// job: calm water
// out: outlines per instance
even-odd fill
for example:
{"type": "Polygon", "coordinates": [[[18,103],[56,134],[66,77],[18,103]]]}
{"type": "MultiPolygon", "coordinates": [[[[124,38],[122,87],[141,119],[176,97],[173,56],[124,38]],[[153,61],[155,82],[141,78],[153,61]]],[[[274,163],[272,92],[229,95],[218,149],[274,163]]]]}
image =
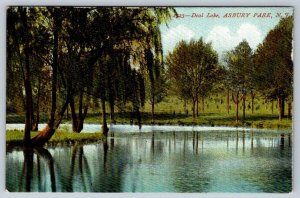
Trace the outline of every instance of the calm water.
{"type": "Polygon", "coordinates": [[[25,191],[92,192],[290,192],[292,188],[292,158],[291,137],[287,134],[283,136],[279,133],[267,133],[246,131],[242,132],[233,131],[229,132],[220,131],[200,132],[149,132],[132,134],[115,132],[113,137],[108,138],[107,142],[102,142],[82,144],[48,146],[44,149],[35,149],[7,148],[6,161],[6,183],[8,191],[25,191]]]}
{"type": "MultiPolygon", "coordinates": [[[[264,132],[274,132],[274,130],[262,129],[257,129],[241,127],[217,126],[212,127],[210,126],[183,126],[161,125],[145,125],[143,124],[141,128],[137,125],[121,124],[116,124],[114,125],[109,125],[109,131],[112,132],[124,132],[124,131],[133,133],[138,132],[187,132],[196,131],[200,132],[200,131],[204,132],[211,131],[232,131],[241,130],[245,131],[264,132]]],[[[100,132],[101,130],[102,125],[100,124],[84,124],[84,126],[82,132],[88,133],[95,132],[100,132]]],[[[9,130],[24,130],[25,125],[23,124],[6,124],[6,129],[9,130]]],[[[63,124],[60,124],[59,129],[71,132],[72,130],[72,125],[67,123],[63,124]]],[[[40,129],[44,128],[47,124],[39,124],[40,129]]],[[[282,130],[279,132],[288,132],[291,130],[282,130]]]]}

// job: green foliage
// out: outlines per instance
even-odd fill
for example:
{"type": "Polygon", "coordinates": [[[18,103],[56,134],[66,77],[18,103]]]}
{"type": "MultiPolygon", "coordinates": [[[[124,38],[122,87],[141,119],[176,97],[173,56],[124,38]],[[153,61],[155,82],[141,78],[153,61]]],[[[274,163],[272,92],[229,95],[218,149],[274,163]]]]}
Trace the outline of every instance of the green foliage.
{"type": "Polygon", "coordinates": [[[292,96],[293,88],[292,89],[293,77],[293,62],[292,58],[293,26],[293,17],[291,16],[286,18],[283,18],[275,28],[269,32],[263,43],[259,45],[255,53],[254,58],[255,73],[254,74],[256,84],[256,88],[268,99],[275,99],[279,96],[283,96],[285,97],[292,96]]]}
{"type": "MultiPolygon", "coordinates": [[[[245,122],[235,122],[235,114],[232,101],[230,104],[232,108],[227,115],[226,103],[221,104],[221,100],[226,100],[226,95],[221,92],[217,94],[212,94],[208,97],[205,98],[205,105],[206,107],[205,112],[201,112],[199,117],[193,120],[191,113],[191,103],[187,103],[188,114],[186,114],[183,101],[174,96],[168,96],[160,103],[156,104],[156,111],[153,123],[165,125],[169,124],[174,125],[193,125],[193,124],[209,126],[241,126],[257,128],[278,129],[292,129],[292,120],[288,119],[278,120],[275,114],[278,108],[276,102],[274,102],[274,112],[272,112],[272,103],[264,100],[264,98],[258,95],[254,105],[256,109],[252,115],[251,109],[247,109],[246,112],[248,115],[245,122]]],[[[151,104],[146,103],[141,114],[143,124],[149,124],[152,122],[151,115],[151,104]]],[[[130,124],[130,112],[116,111],[116,124],[125,123],[130,124]]],[[[98,113],[97,109],[92,109],[86,118],[85,123],[99,124],[100,113],[98,113]]],[[[20,118],[16,115],[9,118],[9,123],[22,123],[23,118],[20,118]]],[[[70,120],[64,119],[63,123],[69,123],[70,120]]],[[[61,131],[69,131],[65,128],[62,128],[61,131]]],[[[41,122],[47,121],[45,119],[41,122]]]]}
{"type": "Polygon", "coordinates": [[[248,92],[251,88],[251,81],[250,79],[253,72],[252,67],[253,67],[252,60],[252,50],[246,40],[244,40],[236,46],[235,49],[228,52],[227,53],[225,57],[225,61],[227,64],[227,73],[226,80],[231,90],[235,91],[248,92]]]}
{"type": "Polygon", "coordinates": [[[197,41],[193,41],[193,40],[188,43],[184,41],[179,42],[176,46],[172,53],[169,54],[166,59],[168,67],[168,71],[172,84],[176,87],[178,95],[183,99],[195,101],[199,94],[206,95],[209,90],[210,86],[213,82],[218,68],[218,59],[216,51],[212,47],[210,43],[205,43],[202,38],[197,41]]]}
{"type": "Polygon", "coordinates": [[[76,125],[81,126],[86,116],[92,98],[101,98],[105,107],[105,102],[109,102],[113,114],[113,106],[117,103],[125,103],[131,100],[134,111],[138,111],[139,107],[145,104],[145,89],[143,73],[145,67],[153,83],[154,78],[158,78],[163,67],[162,48],[159,25],[170,19],[174,9],[168,8],[148,8],[144,7],[134,8],[122,8],[114,7],[98,8],[94,7],[88,8],[62,7],[9,7],[8,12],[8,36],[7,40],[8,48],[8,74],[9,78],[8,85],[8,109],[14,112],[22,112],[26,109],[32,120],[32,126],[35,112],[38,121],[40,106],[46,106],[42,111],[51,109],[49,125],[57,127],[66,108],[70,104],[73,122],[75,131],[80,131],[76,125]],[[25,99],[32,102],[35,97],[37,102],[30,107],[25,105],[25,99]],[[140,63],[135,65],[133,57],[141,56],[140,63]],[[32,91],[34,95],[29,100],[27,97],[32,91]],[[19,102],[12,98],[19,98],[19,102]],[[27,89],[24,96],[24,87],[27,89]],[[28,86],[23,85],[26,81],[28,86]]]}
{"type": "MultiPolygon", "coordinates": [[[[239,125],[271,127],[278,126],[291,127],[291,120],[275,121],[270,102],[281,96],[281,103],[272,108],[278,110],[277,106],[285,107],[284,100],[292,101],[293,64],[292,55],[292,41],[293,17],[283,18],[277,26],[269,32],[263,43],[259,46],[254,55],[247,41],[243,41],[234,49],[228,52],[225,58],[226,66],[219,66],[217,54],[210,43],[206,43],[202,38],[188,42],[182,41],[176,45],[175,49],[164,59],[161,38],[160,25],[168,22],[176,12],[173,8],[162,8],[144,7],[132,8],[110,7],[99,8],[95,7],[86,8],[64,7],[10,7],[7,11],[7,109],[8,114],[17,113],[15,117],[8,117],[7,122],[13,122],[16,116],[21,123],[24,119],[24,112],[30,112],[33,122],[46,122],[46,117],[51,111],[51,116],[57,119],[55,124],[59,125],[67,106],[71,106],[72,124],[87,118],[87,122],[99,122],[95,115],[100,116],[98,100],[103,101],[102,116],[106,117],[106,110],[110,112],[112,122],[115,111],[119,117],[117,122],[129,122],[132,118],[130,112],[141,113],[145,123],[150,123],[149,112],[152,112],[152,121],[163,124],[178,124],[182,123],[208,125],[239,125]],[[250,115],[252,107],[247,95],[247,108],[241,108],[250,116],[243,122],[234,122],[233,104],[230,100],[227,113],[227,99],[222,93],[229,88],[233,91],[241,91],[246,97],[246,93],[251,93],[254,99],[254,91],[259,96],[254,105],[255,114],[250,115]],[[191,118],[189,110],[195,111],[195,105],[202,96],[206,99],[204,103],[206,111],[197,119],[191,118]],[[27,108],[25,102],[25,80],[30,78],[32,97],[32,109],[27,108]],[[263,103],[261,96],[269,100],[263,103]],[[154,105],[158,113],[154,116],[154,105]],[[150,99],[150,105],[145,101],[150,99]],[[104,105],[109,103],[108,108],[104,105]],[[38,119],[40,113],[42,117],[38,119]]],[[[235,101],[240,100],[236,96],[235,101]]],[[[242,107],[238,104],[237,109],[242,107]]]]}

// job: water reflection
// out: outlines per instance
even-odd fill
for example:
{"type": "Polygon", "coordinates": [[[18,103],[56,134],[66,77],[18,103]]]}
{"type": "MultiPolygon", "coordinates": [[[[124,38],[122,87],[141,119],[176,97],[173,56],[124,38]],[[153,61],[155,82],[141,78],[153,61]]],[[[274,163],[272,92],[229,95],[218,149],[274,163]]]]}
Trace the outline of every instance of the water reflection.
{"type": "MultiPolygon", "coordinates": [[[[14,174],[16,173],[13,171],[18,171],[19,175],[18,180],[18,186],[14,185],[15,191],[22,191],[27,192],[36,191],[36,187],[40,191],[45,191],[42,185],[41,185],[44,181],[46,177],[50,177],[50,183],[49,187],[50,187],[49,191],[56,192],[56,182],[55,177],[54,164],[52,156],[47,149],[41,148],[30,148],[26,147],[21,150],[23,151],[18,151],[19,156],[23,152],[23,162],[20,162],[20,167],[19,165],[21,171],[12,169],[14,168],[9,166],[7,168],[7,175],[14,174]],[[36,177],[38,182],[33,182],[36,177]],[[34,155],[38,159],[34,160],[34,155]],[[48,174],[43,174],[46,170],[48,174]],[[43,173],[41,170],[44,165],[43,173]],[[42,164],[41,162],[42,161],[46,164],[42,164]]],[[[7,181],[9,182],[9,178],[7,181]]]]}
{"type": "MultiPolygon", "coordinates": [[[[24,157],[22,176],[26,178],[25,181],[25,190],[26,192],[30,192],[31,188],[31,184],[33,168],[33,153],[32,149],[27,149],[23,151],[24,157]]],[[[22,178],[21,181],[23,180],[22,178]]]]}
{"type": "Polygon", "coordinates": [[[64,179],[68,179],[63,182],[64,186],[62,186],[63,191],[72,192],[77,191],[75,190],[79,187],[76,187],[78,181],[80,188],[81,186],[81,191],[86,192],[90,191],[91,187],[91,172],[90,167],[83,148],[83,144],[75,143],[75,145],[71,147],[71,159],[70,170],[69,175],[64,179]],[[77,180],[76,183],[71,181],[75,181],[73,180],[77,180]]]}
{"type": "Polygon", "coordinates": [[[261,133],[237,131],[224,133],[191,131],[193,132],[157,132],[132,134],[114,133],[105,141],[97,143],[49,146],[48,148],[7,148],[6,163],[7,163],[6,184],[9,191],[23,191],[28,192],[32,191],[67,192],[288,192],[292,190],[291,157],[291,134],[273,134],[265,135],[261,133]]]}

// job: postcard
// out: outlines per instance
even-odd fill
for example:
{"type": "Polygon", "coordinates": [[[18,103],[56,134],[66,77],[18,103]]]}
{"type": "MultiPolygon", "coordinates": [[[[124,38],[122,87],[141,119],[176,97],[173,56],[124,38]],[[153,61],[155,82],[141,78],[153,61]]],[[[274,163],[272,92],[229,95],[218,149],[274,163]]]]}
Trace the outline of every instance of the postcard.
{"type": "Polygon", "coordinates": [[[293,34],[294,22],[293,7],[91,7],[11,6],[7,8],[6,47],[6,74],[6,189],[10,192],[124,192],[213,193],[217,192],[252,193],[289,193],[293,191],[292,157],[293,153],[293,34]]]}

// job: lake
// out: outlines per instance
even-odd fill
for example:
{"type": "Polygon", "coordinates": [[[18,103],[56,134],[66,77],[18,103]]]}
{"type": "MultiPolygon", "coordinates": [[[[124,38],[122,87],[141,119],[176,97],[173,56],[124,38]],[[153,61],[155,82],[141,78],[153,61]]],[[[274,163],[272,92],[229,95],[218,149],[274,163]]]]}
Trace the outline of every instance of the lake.
{"type": "Polygon", "coordinates": [[[263,132],[259,130],[232,130],[168,131],[162,130],[127,133],[114,131],[106,141],[90,143],[80,143],[48,145],[44,148],[28,148],[8,147],[6,153],[6,183],[8,191],[15,192],[102,192],[273,192],[286,193],[292,191],[292,138],[290,134],[275,131],[271,132],[263,132]]]}

